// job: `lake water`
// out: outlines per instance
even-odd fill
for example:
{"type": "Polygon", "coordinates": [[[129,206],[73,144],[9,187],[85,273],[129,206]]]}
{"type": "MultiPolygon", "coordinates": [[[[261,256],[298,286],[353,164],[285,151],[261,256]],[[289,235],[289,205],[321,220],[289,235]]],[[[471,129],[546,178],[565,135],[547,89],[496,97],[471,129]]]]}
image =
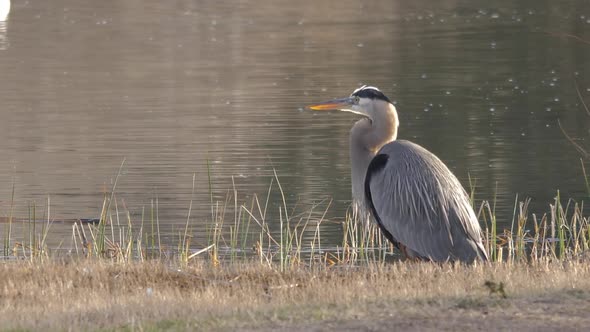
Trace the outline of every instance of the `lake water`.
{"type": "MultiPolygon", "coordinates": [[[[590,118],[585,112],[575,89],[590,104],[590,1],[494,1],[444,1],[174,1],[53,1],[14,1],[8,19],[0,24],[0,216],[9,216],[14,183],[14,216],[26,218],[31,204],[36,203],[38,218],[46,214],[46,201],[50,200],[50,219],[99,218],[105,192],[109,191],[124,160],[116,189],[119,210],[128,210],[134,223],[149,218],[154,202],[164,240],[174,243],[185,224],[192,196],[191,231],[196,234],[195,246],[205,245],[204,225],[212,219],[211,199],[223,207],[228,193],[238,190],[238,203],[249,203],[256,194],[264,204],[274,168],[283,187],[291,216],[304,213],[317,203],[318,218],[331,200],[326,219],[341,221],[350,202],[348,131],[357,118],[346,112],[316,113],[303,111],[304,105],[346,95],[363,83],[378,86],[395,102],[401,121],[399,137],[419,143],[440,157],[467,187],[469,176],[476,181],[476,199],[491,199],[496,195],[500,222],[509,225],[516,195],[532,198],[531,212],[544,213],[559,189],[562,197],[580,199],[586,197],[580,155],[561,133],[557,121],[584,146],[589,134],[590,118]],[[193,173],[196,187],[191,196],[193,173]]],[[[69,223],[54,223],[47,243],[68,247],[72,229],[69,223]]],[[[280,194],[275,186],[271,192],[267,219],[273,229],[278,229],[280,194]]],[[[325,244],[338,244],[341,228],[336,222],[322,225],[325,244]]]]}

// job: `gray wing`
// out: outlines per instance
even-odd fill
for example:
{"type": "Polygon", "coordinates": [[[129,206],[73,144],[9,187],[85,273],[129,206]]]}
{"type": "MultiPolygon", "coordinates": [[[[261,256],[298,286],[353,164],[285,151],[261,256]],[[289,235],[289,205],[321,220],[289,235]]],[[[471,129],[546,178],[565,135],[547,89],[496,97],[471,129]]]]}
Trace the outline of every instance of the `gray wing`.
{"type": "Polygon", "coordinates": [[[365,183],[365,195],[376,221],[389,239],[400,243],[422,258],[437,261],[458,260],[470,263],[477,258],[487,260],[487,254],[481,240],[481,230],[475,214],[470,204],[469,197],[457,179],[445,165],[435,155],[418,145],[407,141],[399,140],[385,145],[377,154],[368,167],[365,183]]]}

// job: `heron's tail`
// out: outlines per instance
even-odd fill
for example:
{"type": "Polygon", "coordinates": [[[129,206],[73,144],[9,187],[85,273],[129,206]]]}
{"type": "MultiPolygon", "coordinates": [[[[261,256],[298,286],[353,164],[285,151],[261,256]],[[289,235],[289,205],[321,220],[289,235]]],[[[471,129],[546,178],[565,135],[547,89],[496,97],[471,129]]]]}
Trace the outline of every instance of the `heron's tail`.
{"type": "Polygon", "coordinates": [[[489,261],[489,256],[486,249],[481,241],[478,241],[477,243],[478,255],[481,260],[485,262],[489,261]]]}

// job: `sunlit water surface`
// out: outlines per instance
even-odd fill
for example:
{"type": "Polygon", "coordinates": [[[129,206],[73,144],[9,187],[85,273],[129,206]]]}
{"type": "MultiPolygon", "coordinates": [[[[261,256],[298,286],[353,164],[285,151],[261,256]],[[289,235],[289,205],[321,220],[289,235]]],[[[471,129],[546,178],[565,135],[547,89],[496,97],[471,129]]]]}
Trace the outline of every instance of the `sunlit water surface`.
{"type": "MultiPolygon", "coordinates": [[[[226,230],[236,217],[235,204],[251,208],[253,196],[258,195],[263,211],[275,169],[286,199],[287,214],[298,222],[315,205],[311,226],[328,209],[320,231],[324,246],[340,244],[342,220],[350,202],[348,131],[357,118],[350,113],[302,111],[305,104],[347,95],[362,83],[380,87],[396,103],[401,123],[399,137],[419,143],[438,155],[467,187],[474,182],[477,201],[496,198],[500,223],[510,225],[515,198],[532,197],[531,212],[545,213],[559,189],[563,198],[583,199],[585,192],[580,156],[559,129],[557,120],[584,147],[590,123],[575,88],[590,103],[590,3],[586,1],[503,1],[491,3],[483,1],[338,1],[277,1],[116,1],[15,1],[6,20],[0,23],[0,215],[27,219],[34,204],[36,218],[54,220],[46,240],[51,247],[71,247],[72,224],[60,219],[99,218],[105,192],[110,191],[118,174],[116,193],[120,224],[127,224],[127,211],[134,225],[158,223],[163,243],[175,245],[188,217],[195,247],[207,245],[206,227],[225,207],[226,230]],[[238,191],[237,201],[228,197],[238,191]]],[[[274,180],[265,217],[272,230],[279,230],[281,194],[274,180]]],[[[28,239],[27,225],[13,225],[13,239],[28,239]]],[[[6,223],[0,223],[3,240],[6,234],[6,223]]]]}

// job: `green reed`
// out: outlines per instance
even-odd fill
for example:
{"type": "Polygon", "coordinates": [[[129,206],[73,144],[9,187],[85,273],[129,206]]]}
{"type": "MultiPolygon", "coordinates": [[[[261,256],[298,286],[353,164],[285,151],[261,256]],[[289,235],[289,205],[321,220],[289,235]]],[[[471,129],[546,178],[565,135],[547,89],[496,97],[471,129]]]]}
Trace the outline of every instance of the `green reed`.
{"type": "MultiPolygon", "coordinates": [[[[401,256],[383,236],[375,223],[355,209],[350,209],[341,223],[342,238],[337,248],[323,248],[322,243],[322,232],[327,225],[336,225],[335,220],[325,220],[332,203],[329,199],[322,200],[303,211],[298,211],[297,206],[289,207],[278,173],[274,171],[262,201],[256,193],[247,203],[241,200],[233,178],[232,187],[222,200],[213,200],[212,171],[208,171],[209,196],[212,202],[210,219],[198,221],[206,224],[207,243],[194,243],[192,214],[196,178],[194,174],[190,200],[184,225],[178,236],[175,253],[165,248],[160,228],[159,201],[157,196],[150,201],[149,211],[141,210],[141,219],[134,221],[130,212],[115,192],[121,171],[120,167],[111,191],[104,195],[100,219],[97,225],[77,223],[72,225],[72,256],[125,262],[150,259],[174,259],[181,265],[189,264],[199,258],[213,266],[257,260],[260,264],[283,272],[303,266],[326,268],[336,265],[384,264],[390,255],[401,256]],[[277,212],[274,218],[269,217],[271,206],[276,206],[277,212]],[[149,219],[145,225],[146,211],[149,219]]],[[[537,262],[545,260],[575,259],[590,249],[590,219],[584,215],[583,204],[572,200],[563,205],[559,190],[547,213],[539,215],[529,213],[530,199],[515,199],[511,226],[507,229],[499,229],[496,213],[496,194],[492,202],[480,201],[477,217],[483,223],[484,243],[493,262],[537,262]]],[[[28,241],[14,246],[17,250],[12,249],[12,214],[9,221],[4,247],[5,256],[21,256],[28,259],[45,258],[51,256],[46,244],[51,224],[51,205],[48,197],[45,211],[46,221],[39,224],[37,206],[33,201],[29,206],[29,214],[23,236],[28,241]]]]}
{"type": "Polygon", "coordinates": [[[12,225],[13,219],[15,191],[15,183],[13,178],[12,186],[10,204],[8,222],[8,229],[5,236],[4,243],[4,256],[7,257],[10,255],[12,243],[12,225]]]}

